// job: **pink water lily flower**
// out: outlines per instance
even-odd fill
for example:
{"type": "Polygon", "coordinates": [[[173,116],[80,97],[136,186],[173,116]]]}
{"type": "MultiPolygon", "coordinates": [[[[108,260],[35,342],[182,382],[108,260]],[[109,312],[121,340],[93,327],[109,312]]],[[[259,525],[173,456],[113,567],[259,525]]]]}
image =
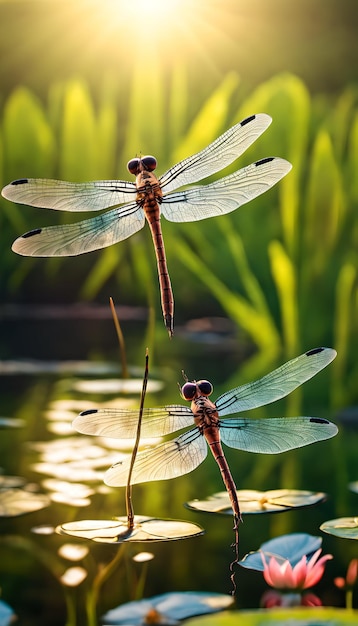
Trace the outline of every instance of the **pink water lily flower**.
{"type": "Polygon", "coordinates": [[[292,566],[288,559],[280,563],[275,557],[271,557],[268,564],[262,552],[262,559],[264,567],[263,575],[266,582],[272,587],[283,590],[296,590],[300,591],[313,586],[320,580],[324,572],[325,564],[328,560],[332,559],[334,555],[328,554],[318,558],[322,550],[318,549],[309,560],[305,554],[295,566],[292,566]]]}

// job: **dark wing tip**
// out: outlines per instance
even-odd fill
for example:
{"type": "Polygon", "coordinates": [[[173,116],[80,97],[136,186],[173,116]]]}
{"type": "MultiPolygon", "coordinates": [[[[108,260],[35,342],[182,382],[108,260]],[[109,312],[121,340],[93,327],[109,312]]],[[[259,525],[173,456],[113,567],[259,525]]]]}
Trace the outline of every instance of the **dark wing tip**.
{"type": "Polygon", "coordinates": [[[261,159],[255,162],[255,166],[259,166],[272,161],[276,158],[274,157],[268,157],[261,159]]]}
{"type": "Polygon", "coordinates": [[[321,347],[313,349],[312,349],[306,352],[306,356],[311,356],[319,353],[325,350],[325,348],[321,347]]]}
{"type": "Polygon", "coordinates": [[[21,238],[25,238],[25,239],[33,236],[36,235],[40,234],[42,231],[42,229],[40,228],[36,229],[34,229],[30,231],[29,231],[21,236],[21,238]]]}
{"type": "Polygon", "coordinates": [[[24,178],[22,179],[18,179],[14,181],[11,182],[10,185],[18,185],[25,184],[29,182],[29,180],[28,178],[24,178]]]}
{"type": "Polygon", "coordinates": [[[324,424],[326,425],[331,423],[327,420],[323,418],[319,418],[315,417],[316,418],[310,418],[310,422],[320,424],[324,424]]]}
{"type": "Polygon", "coordinates": [[[243,126],[244,126],[252,121],[256,118],[256,115],[251,115],[240,122],[240,125],[243,126]]]}
{"type": "Polygon", "coordinates": [[[98,410],[96,409],[92,409],[84,411],[79,414],[80,416],[84,416],[94,414],[98,412],[98,410]]]}

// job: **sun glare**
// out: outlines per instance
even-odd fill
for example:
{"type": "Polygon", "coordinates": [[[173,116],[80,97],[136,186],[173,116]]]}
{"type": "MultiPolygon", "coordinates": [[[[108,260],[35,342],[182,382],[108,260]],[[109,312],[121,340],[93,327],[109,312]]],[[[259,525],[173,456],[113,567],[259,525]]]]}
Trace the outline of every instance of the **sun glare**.
{"type": "Polygon", "coordinates": [[[190,25],[200,13],[200,8],[204,0],[92,0],[89,5],[92,19],[96,21],[98,29],[102,32],[116,32],[119,43],[129,42],[135,55],[149,41],[153,47],[160,46],[162,41],[170,42],[177,37],[181,37],[186,31],[190,30],[190,25]],[[132,47],[135,41],[136,49],[132,47]]]}
{"type": "Polygon", "coordinates": [[[170,23],[175,24],[176,20],[180,17],[183,8],[186,3],[182,0],[102,0],[97,6],[98,10],[107,14],[109,19],[132,31],[135,30],[141,35],[146,31],[156,35],[165,27],[170,27],[170,23]]]}

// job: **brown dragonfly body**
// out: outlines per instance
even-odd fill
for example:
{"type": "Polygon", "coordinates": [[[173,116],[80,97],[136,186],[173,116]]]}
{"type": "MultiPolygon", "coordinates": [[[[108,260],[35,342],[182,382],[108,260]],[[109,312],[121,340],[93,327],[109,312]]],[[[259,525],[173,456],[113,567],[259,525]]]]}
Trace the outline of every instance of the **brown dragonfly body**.
{"type": "Polygon", "coordinates": [[[229,496],[234,515],[235,523],[235,528],[241,520],[241,516],[237,493],[237,489],[228,464],[222,447],[219,427],[220,423],[217,407],[208,397],[201,394],[197,385],[195,398],[191,401],[191,411],[193,412],[195,425],[197,426],[205,438],[216,461],[220,469],[223,481],[229,496]]]}
{"type": "Polygon", "coordinates": [[[142,207],[150,229],[155,250],[156,256],[161,297],[161,302],[165,325],[170,336],[173,336],[174,324],[174,299],[168,270],[166,260],[164,242],[162,234],[160,216],[160,204],[163,196],[159,181],[153,172],[147,170],[142,160],[139,159],[138,169],[139,171],[136,176],[137,202],[142,207]]]}

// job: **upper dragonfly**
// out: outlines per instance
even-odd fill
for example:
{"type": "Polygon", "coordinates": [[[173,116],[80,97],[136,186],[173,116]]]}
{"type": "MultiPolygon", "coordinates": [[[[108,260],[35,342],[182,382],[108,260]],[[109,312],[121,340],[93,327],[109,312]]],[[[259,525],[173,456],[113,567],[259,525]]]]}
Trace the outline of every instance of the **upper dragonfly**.
{"type": "Polygon", "coordinates": [[[14,241],[12,249],[19,254],[26,256],[73,256],[103,248],[123,240],[140,230],[148,220],[156,253],[164,321],[170,336],[174,333],[174,300],[168,271],[160,222],[160,212],[171,222],[191,222],[228,213],[263,193],[289,172],[291,164],[284,159],[272,157],[262,159],[216,182],[172,193],[175,189],[198,181],[214,174],[227,166],[240,156],[267,128],[272,120],[266,113],[248,117],[231,128],[200,152],[179,162],[157,179],[154,173],[157,163],[153,155],[132,159],[127,166],[129,172],[137,177],[135,182],[117,180],[76,183],[46,179],[25,178],[14,181],[2,189],[2,195],[9,200],[41,208],[69,211],[96,211],[111,207],[116,207],[105,214],[73,224],[40,228],[29,231],[14,241]]]}
{"type": "MultiPolygon", "coordinates": [[[[142,437],[162,436],[182,429],[194,423],[194,427],[174,439],[139,452],[136,457],[130,483],[136,483],[173,478],[191,472],[206,458],[208,444],[220,469],[224,483],[229,495],[234,515],[236,528],[241,518],[235,483],[233,479],[221,445],[221,441],[230,447],[251,452],[271,454],[279,453],[332,437],[339,431],[334,424],[322,418],[304,417],[249,419],[242,417],[232,417],[233,414],[265,405],[284,397],[328,365],[336,357],[336,351],[328,348],[315,348],[293,359],[257,381],[240,386],[223,394],[213,403],[209,398],[213,390],[211,383],[205,380],[191,382],[186,381],[181,390],[182,397],[191,403],[191,407],[179,405],[169,405],[158,408],[144,409],[141,430],[142,437]],[[221,419],[225,415],[231,415],[230,419],[221,419]]],[[[84,434],[126,439],[135,437],[138,421],[138,411],[126,409],[100,409],[83,411],[73,422],[73,428],[84,434]]],[[[113,486],[123,486],[127,484],[130,463],[129,459],[112,466],[105,474],[105,484],[113,486]]]]}

